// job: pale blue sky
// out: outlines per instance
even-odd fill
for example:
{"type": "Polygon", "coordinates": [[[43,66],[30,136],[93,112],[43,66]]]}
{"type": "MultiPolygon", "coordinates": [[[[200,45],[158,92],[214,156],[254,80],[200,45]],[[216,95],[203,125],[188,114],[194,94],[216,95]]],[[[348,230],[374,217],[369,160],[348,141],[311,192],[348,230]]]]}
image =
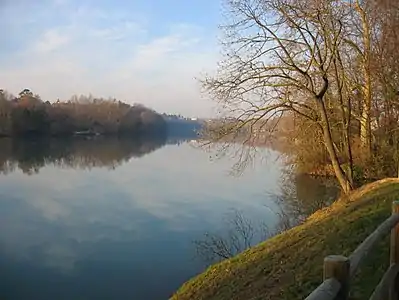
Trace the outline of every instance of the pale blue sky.
{"type": "Polygon", "coordinates": [[[139,102],[160,111],[181,113],[188,116],[212,116],[215,104],[201,96],[199,84],[194,78],[206,71],[211,71],[215,69],[219,51],[216,39],[221,16],[221,0],[44,0],[0,0],[0,26],[1,30],[0,65],[0,87],[16,94],[24,88],[29,88],[46,100],[65,99],[74,94],[86,94],[91,93],[96,96],[113,96],[131,103],[139,102]]]}

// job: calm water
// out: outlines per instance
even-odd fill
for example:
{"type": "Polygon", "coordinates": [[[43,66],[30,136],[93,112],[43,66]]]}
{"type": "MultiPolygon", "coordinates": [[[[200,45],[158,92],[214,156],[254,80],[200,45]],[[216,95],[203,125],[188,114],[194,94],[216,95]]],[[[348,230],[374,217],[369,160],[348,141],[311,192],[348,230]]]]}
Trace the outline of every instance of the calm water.
{"type": "MultiPolygon", "coordinates": [[[[27,299],[33,300],[62,299],[167,299],[183,282],[204,269],[205,265],[195,254],[193,241],[208,231],[223,230],[223,217],[231,208],[239,209],[255,220],[265,220],[272,226],[278,222],[278,217],[272,211],[279,208],[269,193],[284,194],[280,187],[282,163],[278,160],[269,159],[267,165],[258,163],[238,178],[228,174],[235,160],[225,159],[210,161],[209,153],[193,148],[189,143],[163,145],[165,141],[99,140],[78,139],[28,142],[1,140],[0,145],[0,299],[12,300],[27,299]]],[[[327,190],[309,179],[295,180],[294,192],[309,203],[301,208],[305,215],[321,205],[315,202],[327,190]]],[[[298,205],[294,202],[287,206],[287,210],[298,205]]],[[[276,159],[276,153],[271,153],[270,157],[276,159]]]]}

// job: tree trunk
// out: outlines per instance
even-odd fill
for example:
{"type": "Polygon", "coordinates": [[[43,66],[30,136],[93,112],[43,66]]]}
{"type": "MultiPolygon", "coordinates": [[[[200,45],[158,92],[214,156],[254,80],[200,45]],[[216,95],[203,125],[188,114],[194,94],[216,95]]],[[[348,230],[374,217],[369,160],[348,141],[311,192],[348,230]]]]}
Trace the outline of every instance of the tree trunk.
{"type": "Polygon", "coordinates": [[[344,150],[347,156],[349,166],[348,167],[347,177],[352,187],[354,187],[354,174],[353,167],[354,169],[353,156],[351,142],[351,101],[350,97],[347,97],[346,102],[346,108],[345,110],[344,97],[344,85],[343,81],[345,77],[343,74],[342,78],[342,82],[339,73],[339,63],[342,67],[342,61],[339,52],[337,52],[337,57],[333,59],[335,75],[339,91],[338,96],[340,107],[342,122],[343,144],[344,150]]]}
{"type": "Polygon", "coordinates": [[[361,6],[359,0],[356,0],[356,9],[360,16],[361,20],[363,44],[363,55],[362,59],[363,61],[362,65],[363,73],[364,85],[362,89],[363,95],[363,99],[362,112],[360,124],[360,132],[361,144],[365,155],[369,159],[371,152],[371,113],[372,91],[371,64],[370,58],[371,52],[371,36],[369,22],[367,14],[365,10],[361,6]]]}
{"type": "Polygon", "coordinates": [[[397,168],[397,176],[399,179],[399,141],[396,135],[397,133],[395,132],[396,148],[396,152],[397,168]]]}
{"type": "Polygon", "coordinates": [[[348,175],[351,186],[354,187],[355,183],[354,182],[354,166],[352,148],[351,141],[350,136],[351,138],[351,129],[350,116],[351,112],[349,107],[349,116],[346,125],[345,131],[346,143],[346,147],[349,163],[349,173],[348,175]]]}
{"type": "Polygon", "coordinates": [[[337,153],[334,147],[331,131],[326,109],[322,99],[323,98],[317,97],[315,98],[321,117],[323,132],[324,140],[326,147],[328,153],[337,179],[344,193],[347,194],[353,189],[353,187],[350,181],[341,166],[339,160],[337,153]]]}
{"type": "Polygon", "coordinates": [[[371,124],[370,111],[370,107],[365,102],[363,105],[363,109],[360,122],[360,135],[361,143],[364,153],[368,159],[369,156],[370,158],[371,148],[371,124]]]}

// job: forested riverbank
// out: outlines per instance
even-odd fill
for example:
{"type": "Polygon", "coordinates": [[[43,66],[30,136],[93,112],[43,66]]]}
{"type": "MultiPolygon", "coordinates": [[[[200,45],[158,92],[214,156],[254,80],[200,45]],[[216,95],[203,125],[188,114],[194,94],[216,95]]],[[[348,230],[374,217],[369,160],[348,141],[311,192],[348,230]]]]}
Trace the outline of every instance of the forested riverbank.
{"type": "Polygon", "coordinates": [[[9,137],[44,136],[98,135],[122,135],[145,134],[165,134],[167,131],[167,123],[161,115],[153,110],[139,104],[131,105],[115,99],[96,98],[92,96],[74,96],[70,99],[65,101],[58,100],[53,102],[43,100],[40,96],[25,88],[17,97],[10,94],[3,90],[0,90],[0,136],[9,137]]]}

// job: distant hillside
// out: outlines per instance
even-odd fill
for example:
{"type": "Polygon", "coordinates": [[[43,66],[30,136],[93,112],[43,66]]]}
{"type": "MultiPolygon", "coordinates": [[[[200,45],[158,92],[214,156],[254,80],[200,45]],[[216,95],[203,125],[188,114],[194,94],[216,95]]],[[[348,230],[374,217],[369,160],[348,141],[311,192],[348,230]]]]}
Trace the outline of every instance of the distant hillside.
{"type": "Polygon", "coordinates": [[[164,114],[163,117],[166,122],[169,136],[183,138],[194,138],[198,137],[198,133],[203,129],[204,123],[200,120],[196,120],[185,118],[178,116],[173,116],[164,114]]]}

